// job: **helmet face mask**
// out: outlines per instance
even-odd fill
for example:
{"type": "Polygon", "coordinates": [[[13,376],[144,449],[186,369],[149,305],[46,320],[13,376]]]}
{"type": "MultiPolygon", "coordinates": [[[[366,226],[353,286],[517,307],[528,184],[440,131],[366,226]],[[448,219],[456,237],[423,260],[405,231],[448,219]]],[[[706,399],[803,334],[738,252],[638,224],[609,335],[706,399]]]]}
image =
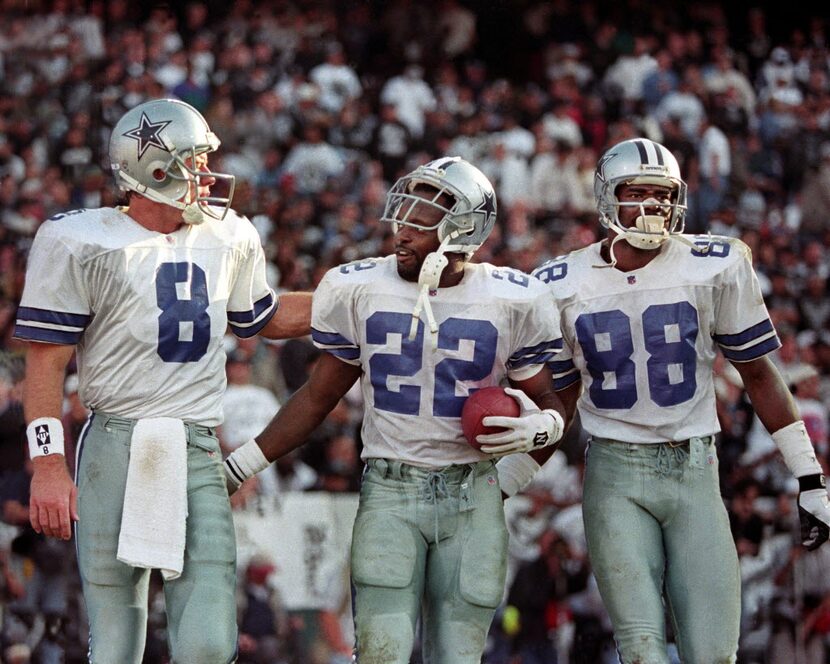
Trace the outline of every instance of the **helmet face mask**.
{"type": "Polygon", "coordinates": [[[471,256],[485,241],[494,227],[496,218],[496,199],[493,187],[480,170],[459,157],[438,159],[421,166],[398,180],[389,191],[381,221],[392,223],[397,231],[398,225],[407,225],[423,231],[437,231],[444,252],[459,252],[471,256]],[[418,205],[427,205],[438,209],[443,214],[435,224],[426,226],[411,219],[413,212],[418,205]]]}
{"type": "Polygon", "coordinates": [[[175,99],[161,99],[140,104],[129,111],[118,121],[111,135],[109,151],[111,165],[118,187],[125,191],[132,191],[152,200],[182,210],[184,222],[195,224],[202,223],[207,217],[222,219],[230,208],[235,182],[233,175],[206,170],[197,163],[197,156],[216,151],[221,143],[200,113],[188,104],[175,99]],[[200,178],[210,178],[227,183],[228,196],[201,195],[199,191],[200,178]]]}
{"type": "Polygon", "coordinates": [[[678,162],[670,151],[656,142],[641,138],[624,141],[607,150],[599,160],[594,179],[594,189],[600,221],[603,226],[613,230],[630,244],[638,248],[650,250],[657,249],[669,236],[683,234],[686,210],[687,186],[681,177],[678,162]],[[618,188],[623,185],[648,185],[664,187],[671,191],[669,201],[661,201],[650,199],[639,202],[621,202],[617,196],[618,188]],[[626,207],[638,207],[641,214],[636,218],[634,226],[628,227],[621,222],[619,216],[620,209],[626,207]]]}

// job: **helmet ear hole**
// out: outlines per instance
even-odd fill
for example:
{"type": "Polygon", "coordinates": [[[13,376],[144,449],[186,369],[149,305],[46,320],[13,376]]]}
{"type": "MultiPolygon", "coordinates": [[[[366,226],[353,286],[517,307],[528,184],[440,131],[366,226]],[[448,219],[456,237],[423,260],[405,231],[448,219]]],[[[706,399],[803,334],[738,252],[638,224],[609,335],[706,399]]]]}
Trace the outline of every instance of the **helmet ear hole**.
{"type": "Polygon", "coordinates": [[[165,171],[160,168],[157,168],[152,171],[152,178],[158,182],[162,182],[166,177],[165,171]]]}

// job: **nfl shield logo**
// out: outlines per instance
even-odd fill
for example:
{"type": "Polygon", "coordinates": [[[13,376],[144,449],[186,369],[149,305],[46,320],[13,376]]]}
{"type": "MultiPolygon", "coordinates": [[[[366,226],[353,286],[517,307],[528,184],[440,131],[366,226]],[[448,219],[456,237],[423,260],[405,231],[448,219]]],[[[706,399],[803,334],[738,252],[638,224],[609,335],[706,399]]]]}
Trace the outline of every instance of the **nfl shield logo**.
{"type": "Polygon", "coordinates": [[[635,276],[632,275],[627,277],[627,281],[629,285],[632,285],[636,283],[636,276],[635,276]]]}

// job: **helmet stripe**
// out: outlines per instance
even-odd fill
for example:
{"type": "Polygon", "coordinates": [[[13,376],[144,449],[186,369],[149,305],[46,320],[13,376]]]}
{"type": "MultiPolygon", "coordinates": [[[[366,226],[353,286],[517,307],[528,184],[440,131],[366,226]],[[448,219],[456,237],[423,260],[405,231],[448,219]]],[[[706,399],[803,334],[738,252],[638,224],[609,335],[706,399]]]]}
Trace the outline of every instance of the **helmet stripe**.
{"type": "Polygon", "coordinates": [[[645,143],[642,141],[635,141],[634,143],[638,150],[640,158],[641,163],[645,164],[649,164],[649,159],[647,149],[645,143]]]}
{"type": "Polygon", "coordinates": [[[431,166],[437,170],[443,170],[452,164],[456,162],[456,159],[449,158],[436,163],[437,162],[432,162],[431,166]]]}
{"type": "Polygon", "coordinates": [[[657,157],[658,163],[662,167],[664,164],[663,147],[659,145],[652,143],[653,147],[654,146],[657,157]]]}
{"type": "Polygon", "coordinates": [[[650,141],[643,141],[639,140],[634,142],[638,150],[641,162],[646,165],[651,165],[651,160],[649,156],[649,145],[653,148],[656,156],[657,164],[661,166],[665,166],[664,154],[663,156],[662,147],[650,141]]]}

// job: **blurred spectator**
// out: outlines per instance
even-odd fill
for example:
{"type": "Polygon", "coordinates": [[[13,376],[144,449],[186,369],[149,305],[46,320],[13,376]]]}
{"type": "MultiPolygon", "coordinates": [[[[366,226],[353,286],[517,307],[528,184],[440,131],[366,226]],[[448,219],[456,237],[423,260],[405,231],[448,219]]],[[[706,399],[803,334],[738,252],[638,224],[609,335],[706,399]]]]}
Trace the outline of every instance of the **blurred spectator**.
{"type": "Polygon", "coordinates": [[[331,438],[325,448],[325,461],[318,475],[315,489],[335,493],[359,491],[359,481],[361,470],[359,452],[356,441],[351,435],[341,434],[331,438]]]}
{"type": "Polygon", "coordinates": [[[819,374],[816,368],[809,364],[803,363],[791,367],[787,372],[785,377],[795,399],[811,441],[815,447],[817,457],[824,466],[828,466],[828,424],[828,406],[820,400],[819,387],[819,374]]]}
{"type": "Polygon", "coordinates": [[[281,602],[278,592],[271,582],[272,576],[278,572],[276,565],[269,557],[263,554],[258,554],[251,557],[241,575],[239,607],[239,664],[286,664],[295,655],[290,638],[290,626],[286,612],[281,602]]]}
{"type": "Polygon", "coordinates": [[[423,79],[424,71],[422,66],[415,64],[410,64],[405,69],[403,74],[390,78],[383,86],[380,93],[380,101],[385,104],[392,104],[396,109],[398,119],[409,129],[414,139],[419,139],[423,136],[426,114],[434,110],[436,106],[436,100],[430,85],[423,79]]]}
{"type": "Polygon", "coordinates": [[[499,139],[495,139],[488,154],[479,163],[479,167],[493,185],[499,201],[508,206],[528,200],[530,187],[530,178],[527,160],[507,150],[505,144],[499,139]]]}
{"type": "Polygon", "coordinates": [[[570,107],[565,101],[554,101],[551,111],[541,117],[541,128],[544,136],[554,142],[572,149],[582,145],[582,135],[579,125],[572,115],[570,107]]]}
{"type": "MultiPolygon", "coordinates": [[[[555,640],[556,630],[565,622],[570,622],[571,617],[566,602],[567,595],[579,589],[585,582],[585,578],[580,581],[572,580],[573,574],[581,572],[578,568],[568,572],[566,566],[570,558],[567,545],[553,530],[548,530],[541,536],[539,557],[520,566],[512,583],[502,615],[502,628],[510,640],[512,654],[525,664],[557,663],[557,652],[555,640]]],[[[582,573],[587,579],[587,570],[583,569],[582,573]]]]}
{"type": "Polygon", "coordinates": [[[633,47],[630,51],[621,53],[616,60],[605,73],[603,80],[606,95],[621,101],[624,112],[630,112],[643,97],[643,80],[658,67],[658,61],[651,55],[652,39],[644,34],[634,36],[633,47]]]}
{"type": "Polygon", "coordinates": [[[406,161],[410,153],[413,138],[410,128],[399,120],[397,107],[390,103],[386,103],[381,106],[379,120],[374,130],[372,146],[373,150],[377,155],[382,166],[384,179],[388,181],[395,181],[406,168],[406,161]]]}
{"type": "MultiPolygon", "coordinates": [[[[218,434],[223,454],[228,454],[261,432],[279,409],[280,403],[269,389],[251,384],[253,357],[249,355],[240,347],[227,354],[226,367],[227,385],[222,402],[225,420],[218,430],[218,434]]],[[[272,498],[277,495],[276,475],[273,466],[269,467],[257,474],[257,491],[260,496],[272,498]]]]}
{"type": "Polygon", "coordinates": [[[748,77],[735,66],[735,54],[728,46],[715,49],[711,57],[712,63],[704,68],[702,72],[703,82],[707,92],[713,95],[725,94],[730,90],[734,91],[739,105],[748,117],[752,117],[755,111],[756,95],[748,77]]]}
{"type": "Polygon", "coordinates": [[[670,93],[676,90],[680,83],[680,77],[674,68],[673,58],[669,50],[661,49],[655,55],[657,67],[645,76],[642,83],[643,87],[642,94],[646,109],[651,112],[655,111],[662,100],[670,93]]]}
{"type": "Polygon", "coordinates": [[[704,115],[699,126],[700,140],[698,152],[700,183],[699,203],[702,220],[707,223],[714,212],[720,208],[725,199],[732,169],[731,162],[731,151],[728,139],[722,130],[714,124],[704,115]]]}
{"type": "MultiPolygon", "coordinates": [[[[23,358],[4,351],[0,351],[0,488],[0,496],[4,496],[9,488],[28,482],[28,474],[25,467],[27,462],[25,435],[26,423],[24,417],[22,401],[22,382],[24,378],[23,358]]],[[[4,515],[3,521],[9,521],[4,515]]]]}
{"type": "Polygon", "coordinates": [[[318,86],[320,93],[320,104],[322,108],[331,113],[338,114],[345,104],[359,97],[362,91],[362,87],[356,72],[346,61],[346,56],[342,46],[334,41],[326,47],[326,58],[324,62],[312,68],[309,73],[309,80],[318,86]]]}
{"type": "Polygon", "coordinates": [[[438,16],[435,27],[440,36],[440,47],[444,55],[451,60],[469,53],[475,44],[477,36],[476,31],[476,17],[474,12],[457,0],[442,0],[438,8],[438,16]]]}
{"type": "Polygon", "coordinates": [[[821,145],[820,151],[821,161],[816,171],[807,175],[801,195],[801,218],[800,231],[810,237],[823,240],[826,233],[830,228],[830,140],[821,145]]]}
{"type": "Polygon", "coordinates": [[[64,428],[64,439],[67,461],[70,469],[70,473],[74,473],[74,464],[75,454],[83,429],[87,422],[89,411],[84,405],[78,392],[79,382],[77,374],[71,373],[65,379],[63,414],[62,421],[64,428]]]}
{"type": "Polygon", "coordinates": [[[295,145],[288,153],[282,166],[284,177],[291,178],[292,190],[301,195],[316,194],[322,191],[330,177],[337,177],[343,173],[345,166],[342,158],[336,149],[326,142],[323,125],[318,124],[308,124],[303,131],[303,140],[295,145]]]}

